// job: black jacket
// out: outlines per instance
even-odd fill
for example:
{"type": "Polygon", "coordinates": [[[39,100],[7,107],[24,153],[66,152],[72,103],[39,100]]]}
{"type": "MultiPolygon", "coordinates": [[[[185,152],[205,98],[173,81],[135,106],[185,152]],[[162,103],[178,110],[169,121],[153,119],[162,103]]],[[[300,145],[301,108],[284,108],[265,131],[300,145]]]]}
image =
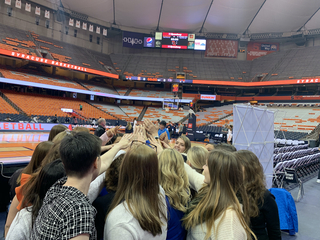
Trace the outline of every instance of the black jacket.
{"type": "Polygon", "coordinates": [[[105,128],[100,125],[99,124],[94,133],[94,135],[95,135],[99,137],[105,133],[105,128]]]}
{"type": "Polygon", "coordinates": [[[278,208],[276,203],[275,198],[270,192],[267,189],[264,195],[264,204],[259,206],[259,214],[257,217],[253,218],[250,219],[251,225],[251,229],[254,233],[256,236],[258,240],[281,240],[281,234],[279,217],[278,208]]]}

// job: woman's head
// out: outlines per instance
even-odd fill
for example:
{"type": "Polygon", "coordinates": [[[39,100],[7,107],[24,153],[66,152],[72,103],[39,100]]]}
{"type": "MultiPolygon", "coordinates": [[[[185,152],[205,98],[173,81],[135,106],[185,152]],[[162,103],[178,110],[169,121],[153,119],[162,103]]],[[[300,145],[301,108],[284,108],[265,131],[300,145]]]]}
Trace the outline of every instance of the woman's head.
{"type": "Polygon", "coordinates": [[[68,128],[64,125],[60,124],[59,125],[55,125],[54,128],[53,126],[49,134],[48,141],[52,141],[56,135],[60,133],[61,132],[65,131],[68,128]]]}
{"type": "Polygon", "coordinates": [[[61,144],[61,141],[58,142],[53,144],[53,145],[43,160],[41,164],[41,167],[43,167],[48,164],[60,158],[60,153],[59,149],[61,144]]]}
{"type": "Polygon", "coordinates": [[[189,138],[185,136],[184,137],[183,135],[179,137],[176,142],[174,146],[174,150],[175,148],[178,152],[183,153],[187,153],[191,146],[191,143],[189,138]]]}
{"type": "Polygon", "coordinates": [[[59,133],[53,138],[52,142],[56,143],[62,141],[63,138],[69,133],[71,132],[67,129],[64,131],[59,133]]]}
{"type": "MultiPolygon", "coordinates": [[[[241,165],[234,154],[229,152],[218,150],[214,150],[209,153],[207,163],[204,167],[203,173],[205,177],[205,181],[208,185],[208,192],[194,209],[190,213],[187,217],[184,218],[184,224],[188,229],[197,225],[205,222],[208,230],[214,227],[214,221],[222,215],[228,208],[232,207],[236,213],[242,225],[246,230],[249,237],[251,233],[248,226],[249,218],[247,214],[248,204],[247,196],[243,186],[243,173],[241,165]],[[240,201],[243,206],[244,215],[243,215],[240,201]]],[[[207,231],[206,240],[210,235],[210,231],[207,231]]]]}
{"type": "Polygon", "coordinates": [[[189,182],[187,174],[184,167],[184,161],[182,155],[177,151],[173,149],[164,149],[159,156],[159,165],[160,183],[169,199],[170,204],[176,209],[184,212],[187,205],[190,199],[189,182]]]}
{"type": "Polygon", "coordinates": [[[266,188],[265,178],[263,168],[257,156],[253,152],[246,150],[238,150],[235,154],[239,162],[242,164],[244,173],[244,185],[246,189],[248,196],[250,204],[249,213],[250,217],[254,217],[258,216],[259,212],[258,204],[260,204],[263,200],[263,198],[266,188]]]}
{"type": "Polygon", "coordinates": [[[194,146],[190,148],[187,154],[187,163],[198,172],[201,173],[202,173],[203,169],[203,167],[206,163],[207,158],[209,153],[207,149],[205,147],[201,146],[194,146]]]}
{"type": "Polygon", "coordinates": [[[90,133],[90,130],[89,129],[85,127],[78,126],[76,127],[71,131],[74,132],[85,132],[90,133]]]}
{"type": "MultiPolygon", "coordinates": [[[[39,143],[35,149],[33,154],[29,163],[24,169],[22,172],[26,174],[31,174],[33,173],[40,167],[43,160],[53,145],[54,145],[53,142],[48,141],[44,141],[44,142],[39,143]]],[[[17,181],[19,184],[20,182],[20,176],[17,181]]]]}
{"type": "Polygon", "coordinates": [[[162,232],[161,225],[162,227],[161,216],[165,218],[166,214],[164,210],[166,207],[162,205],[159,196],[160,187],[159,186],[159,171],[158,160],[156,152],[148,146],[141,144],[130,150],[125,156],[121,164],[118,185],[117,191],[109,210],[111,211],[125,199],[129,210],[133,216],[139,223],[142,229],[149,232],[154,236],[162,232]]]}
{"type": "Polygon", "coordinates": [[[128,121],[127,124],[126,128],[127,130],[131,130],[132,129],[132,125],[130,121],[128,121]]]}
{"type": "Polygon", "coordinates": [[[118,185],[119,175],[120,167],[124,157],[124,154],[121,154],[115,159],[107,170],[105,176],[105,185],[107,190],[110,190],[116,192],[118,185]]]}

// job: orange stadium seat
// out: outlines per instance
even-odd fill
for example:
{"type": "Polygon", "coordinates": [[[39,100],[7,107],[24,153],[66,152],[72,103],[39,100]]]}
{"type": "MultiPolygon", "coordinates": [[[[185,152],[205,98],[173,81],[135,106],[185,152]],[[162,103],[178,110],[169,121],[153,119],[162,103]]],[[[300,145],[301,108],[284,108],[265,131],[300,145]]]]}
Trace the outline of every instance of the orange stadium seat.
{"type": "Polygon", "coordinates": [[[101,110],[83,101],[77,99],[57,97],[51,96],[46,96],[38,94],[21,94],[10,91],[3,91],[4,94],[28,115],[32,115],[53,116],[56,114],[61,117],[66,116],[66,113],[62,112],[60,108],[69,108],[74,110],[79,113],[86,118],[97,118],[102,117],[108,119],[115,119],[115,118],[101,110]],[[79,107],[80,103],[83,107],[83,111],[79,111],[79,107]]]}
{"type": "Polygon", "coordinates": [[[18,111],[17,111],[8,103],[2,98],[0,98],[0,113],[16,114],[19,114],[18,111]]]}

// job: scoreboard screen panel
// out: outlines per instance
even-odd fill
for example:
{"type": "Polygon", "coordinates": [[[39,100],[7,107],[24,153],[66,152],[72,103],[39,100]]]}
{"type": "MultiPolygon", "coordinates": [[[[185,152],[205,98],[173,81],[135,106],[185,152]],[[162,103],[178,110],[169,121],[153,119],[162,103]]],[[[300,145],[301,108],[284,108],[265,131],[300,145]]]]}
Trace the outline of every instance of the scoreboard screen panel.
{"type": "Polygon", "coordinates": [[[188,33],[179,33],[163,32],[162,35],[162,48],[183,49],[188,49],[188,33]]]}

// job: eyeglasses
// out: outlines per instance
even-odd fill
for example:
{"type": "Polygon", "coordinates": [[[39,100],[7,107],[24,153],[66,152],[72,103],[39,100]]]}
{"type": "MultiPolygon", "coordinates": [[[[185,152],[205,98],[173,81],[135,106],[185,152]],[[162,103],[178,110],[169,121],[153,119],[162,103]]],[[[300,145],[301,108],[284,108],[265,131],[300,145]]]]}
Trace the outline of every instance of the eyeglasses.
{"type": "Polygon", "coordinates": [[[157,146],[153,144],[151,144],[148,140],[145,142],[144,142],[137,140],[133,140],[130,146],[131,147],[134,143],[139,144],[143,144],[151,148],[157,152],[157,146]]]}

